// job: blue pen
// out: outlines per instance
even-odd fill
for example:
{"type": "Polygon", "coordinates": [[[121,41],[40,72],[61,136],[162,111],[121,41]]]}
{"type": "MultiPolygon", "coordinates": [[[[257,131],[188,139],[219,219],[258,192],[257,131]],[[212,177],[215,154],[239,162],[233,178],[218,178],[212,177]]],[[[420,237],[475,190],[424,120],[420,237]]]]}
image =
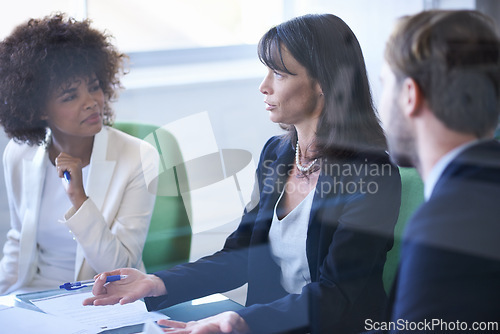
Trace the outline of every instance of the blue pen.
{"type": "Polygon", "coordinates": [[[71,178],[70,174],[66,169],[63,173],[64,179],[69,183],[71,178]]]}
{"type": "MultiPolygon", "coordinates": [[[[60,289],[73,290],[75,290],[83,288],[94,284],[96,282],[93,280],[86,280],[88,281],[68,282],[63,284],[59,286],[60,289]]],[[[127,278],[127,275],[111,275],[106,277],[106,282],[111,282],[121,280],[127,278]]]]}

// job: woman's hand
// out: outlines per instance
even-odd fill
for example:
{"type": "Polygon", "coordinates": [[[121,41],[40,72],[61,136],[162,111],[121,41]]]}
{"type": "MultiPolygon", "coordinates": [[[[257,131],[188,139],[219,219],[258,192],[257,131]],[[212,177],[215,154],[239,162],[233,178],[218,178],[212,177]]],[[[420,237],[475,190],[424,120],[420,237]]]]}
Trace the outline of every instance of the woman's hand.
{"type": "Polygon", "coordinates": [[[123,304],[130,303],[142,298],[164,295],[167,293],[164,283],[159,277],[152,275],[145,274],[137,269],[127,268],[123,268],[99,274],[94,277],[95,283],[92,290],[94,297],[87,298],[83,301],[83,305],[110,305],[118,303],[123,304]],[[106,277],[111,275],[127,275],[127,278],[114,282],[106,283],[106,277]]]}
{"type": "Polygon", "coordinates": [[[236,312],[228,311],[229,312],[224,312],[217,315],[196,321],[192,321],[187,323],[163,319],[158,321],[158,325],[167,326],[170,328],[163,328],[164,332],[169,333],[189,334],[187,333],[197,334],[224,333],[243,334],[250,333],[248,326],[244,319],[239,316],[236,312]]]}
{"type": "Polygon", "coordinates": [[[82,161],[67,154],[62,152],[55,158],[55,164],[59,177],[63,179],[65,171],[69,172],[70,176],[70,181],[66,190],[69,198],[75,209],[78,210],[81,206],[88,198],[86,194],[83,186],[82,171],[82,161]]]}

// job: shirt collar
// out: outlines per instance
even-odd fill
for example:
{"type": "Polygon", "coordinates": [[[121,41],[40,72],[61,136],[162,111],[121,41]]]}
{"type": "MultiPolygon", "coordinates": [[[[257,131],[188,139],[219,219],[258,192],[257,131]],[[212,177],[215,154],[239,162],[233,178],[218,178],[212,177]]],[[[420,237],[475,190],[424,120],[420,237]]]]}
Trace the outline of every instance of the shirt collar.
{"type": "Polygon", "coordinates": [[[446,168],[457,156],[468,148],[478,143],[481,140],[473,140],[457,147],[450,151],[438,160],[438,161],[432,168],[424,184],[424,196],[426,201],[429,199],[437,182],[446,168]]]}

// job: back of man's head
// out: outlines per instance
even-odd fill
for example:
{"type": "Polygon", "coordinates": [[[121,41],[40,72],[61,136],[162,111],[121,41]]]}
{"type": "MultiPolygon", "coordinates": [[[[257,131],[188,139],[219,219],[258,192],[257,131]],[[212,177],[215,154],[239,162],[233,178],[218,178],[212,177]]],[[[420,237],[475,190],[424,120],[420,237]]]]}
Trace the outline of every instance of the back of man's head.
{"type": "Polygon", "coordinates": [[[398,23],[386,45],[385,56],[387,62],[399,80],[409,77],[415,80],[423,94],[425,99],[435,116],[450,129],[462,133],[473,134],[480,138],[487,136],[496,128],[499,116],[500,58],[500,41],[492,21],[479,11],[426,11],[415,15],[402,18],[398,23]]]}

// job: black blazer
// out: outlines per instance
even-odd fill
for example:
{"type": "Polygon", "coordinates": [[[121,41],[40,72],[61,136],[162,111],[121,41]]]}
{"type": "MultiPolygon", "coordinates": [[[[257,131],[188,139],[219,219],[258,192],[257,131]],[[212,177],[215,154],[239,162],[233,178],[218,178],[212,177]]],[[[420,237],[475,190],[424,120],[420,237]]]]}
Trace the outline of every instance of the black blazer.
{"type": "MultiPolygon", "coordinates": [[[[497,141],[491,140],[474,145],[468,148],[452,161],[438,181],[428,201],[420,207],[408,223],[402,247],[400,268],[392,295],[392,322],[399,322],[400,326],[390,329],[399,333],[412,328],[404,325],[406,321],[416,323],[420,322],[428,325],[415,332],[451,332],[458,321],[461,326],[467,326],[473,332],[487,332],[472,328],[474,322],[487,321],[497,321],[495,333],[499,330],[500,322],[500,145],[497,141]],[[435,327],[428,324],[435,318],[435,327]]],[[[455,327],[462,330],[466,327],[455,327]]]]}
{"type": "Polygon", "coordinates": [[[168,294],[162,297],[146,298],[148,309],[160,309],[184,301],[214,293],[227,291],[248,283],[247,307],[237,312],[246,320],[253,333],[287,332],[340,333],[363,331],[365,318],[380,319],[387,301],[382,281],[382,273],[387,251],[392,247],[393,229],[399,213],[401,184],[398,169],[391,165],[385,154],[378,155],[358,154],[349,158],[324,161],[314,196],[307,234],[306,251],[312,282],[304,287],[301,294],[288,294],[280,285],[280,269],[272,259],[268,237],[274,207],[286,181],[290,169],[293,165],[294,151],[289,141],[280,137],[273,137],[266,144],[262,152],[257,171],[260,202],[252,210],[245,213],[237,230],[228,237],[222,250],[197,262],[177,266],[170,270],[154,273],[164,281],[168,294]]]}

